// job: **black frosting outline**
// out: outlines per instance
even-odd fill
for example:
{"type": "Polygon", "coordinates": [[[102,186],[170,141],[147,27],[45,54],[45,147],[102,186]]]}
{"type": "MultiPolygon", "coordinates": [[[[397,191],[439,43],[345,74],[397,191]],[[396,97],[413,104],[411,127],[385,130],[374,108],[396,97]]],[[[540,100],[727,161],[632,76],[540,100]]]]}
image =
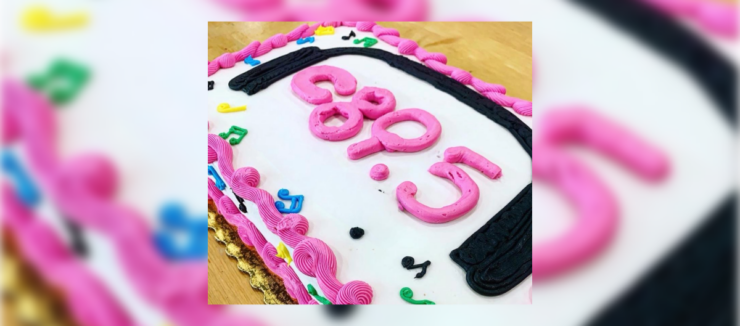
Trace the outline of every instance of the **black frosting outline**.
{"type": "MultiPolygon", "coordinates": [[[[479,294],[486,296],[493,296],[506,293],[532,273],[531,255],[532,251],[531,216],[532,205],[531,182],[510,202],[484,225],[469,237],[461,246],[450,253],[451,259],[466,271],[466,279],[470,287],[479,294]]],[[[281,79],[317,63],[336,56],[347,55],[360,55],[382,60],[390,65],[432,85],[439,90],[450,95],[508,130],[531,158],[532,154],[532,130],[512,113],[465,85],[420,63],[411,60],[403,56],[377,49],[356,47],[338,48],[322,50],[317,47],[306,47],[257,66],[229,81],[229,88],[233,90],[241,90],[252,96],[281,79]]]]}

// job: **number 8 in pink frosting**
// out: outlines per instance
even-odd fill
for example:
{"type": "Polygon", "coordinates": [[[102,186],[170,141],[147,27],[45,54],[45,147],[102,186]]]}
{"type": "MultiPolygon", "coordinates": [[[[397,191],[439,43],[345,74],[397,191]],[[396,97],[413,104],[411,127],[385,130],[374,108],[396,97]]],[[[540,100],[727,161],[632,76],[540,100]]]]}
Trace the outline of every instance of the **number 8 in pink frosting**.
{"type": "Polygon", "coordinates": [[[413,108],[396,111],[386,114],[376,120],[372,126],[372,138],[350,145],[347,150],[348,156],[351,160],[356,160],[371,154],[384,150],[391,152],[417,152],[429,147],[438,139],[441,134],[441,126],[438,120],[432,114],[420,109],[413,108]],[[412,139],[406,139],[399,136],[386,130],[390,125],[404,121],[416,121],[424,125],[427,130],[422,136],[412,139]]]}

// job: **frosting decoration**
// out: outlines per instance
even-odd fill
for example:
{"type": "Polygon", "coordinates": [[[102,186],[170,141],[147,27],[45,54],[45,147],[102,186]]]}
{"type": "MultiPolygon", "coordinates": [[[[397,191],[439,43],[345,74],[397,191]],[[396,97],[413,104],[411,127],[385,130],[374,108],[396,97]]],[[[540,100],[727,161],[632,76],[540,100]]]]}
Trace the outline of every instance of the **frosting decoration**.
{"type": "Polygon", "coordinates": [[[250,55],[245,58],[244,59],[244,63],[247,64],[248,64],[253,67],[260,64],[261,62],[257,60],[253,59],[251,55],[250,55]]]}
{"type": "Polygon", "coordinates": [[[389,171],[388,167],[384,164],[377,164],[372,167],[370,171],[370,175],[373,180],[379,181],[387,179],[389,175],[389,171]]]}
{"type": "Polygon", "coordinates": [[[432,115],[426,111],[419,109],[405,109],[386,114],[376,120],[372,126],[372,138],[350,145],[347,150],[348,156],[351,160],[356,160],[374,153],[384,150],[391,152],[418,152],[431,146],[439,137],[441,133],[441,126],[438,120],[432,115]],[[397,135],[386,130],[390,125],[404,121],[416,121],[424,125],[427,130],[422,136],[412,139],[405,139],[397,135]]]}
{"type": "Polygon", "coordinates": [[[366,48],[370,47],[378,43],[377,39],[366,37],[361,39],[356,39],[352,42],[355,44],[358,44],[363,43],[363,46],[366,48]]]}
{"type": "Polygon", "coordinates": [[[413,292],[410,288],[406,287],[405,287],[401,289],[400,294],[401,298],[406,301],[412,304],[423,305],[435,305],[435,303],[431,301],[427,300],[414,300],[413,297],[413,292]]]}
{"type": "Polygon", "coordinates": [[[219,133],[219,136],[224,139],[228,139],[229,135],[234,134],[238,136],[237,138],[233,138],[229,139],[229,144],[234,145],[238,145],[247,134],[248,130],[237,126],[233,126],[225,133],[219,133]]]}
{"type": "Polygon", "coordinates": [[[314,41],[314,37],[312,36],[305,38],[300,38],[295,42],[299,45],[301,45],[307,43],[313,43],[314,41]]]}
{"type": "Polygon", "coordinates": [[[221,113],[228,113],[232,112],[245,111],[247,107],[245,106],[232,107],[227,103],[222,103],[217,106],[217,111],[221,113]]]}
{"type": "Polygon", "coordinates": [[[318,106],[310,113],[309,120],[309,129],[315,136],[328,141],[338,141],[350,138],[358,134],[361,130],[363,126],[363,115],[352,103],[344,102],[330,102],[318,106]],[[325,120],[334,115],[340,115],[348,119],[340,126],[328,126],[324,124],[325,120]]]}
{"type": "Polygon", "coordinates": [[[304,198],[304,195],[290,195],[289,190],[285,189],[280,189],[278,192],[278,197],[283,200],[290,200],[291,202],[290,208],[285,208],[284,202],[278,201],[275,202],[275,206],[279,212],[284,213],[291,213],[289,214],[298,213],[301,211],[304,198]]]}
{"type": "Polygon", "coordinates": [[[496,179],[501,177],[501,169],[499,166],[477,153],[463,146],[462,146],[448,148],[444,153],[444,161],[450,163],[464,163],[478,170],[491,179],[496,179]]]}
{"type": "Polygon", "coordinates": [[[332,102],[332,92],[316,86],[315,83],[322,81],[330,81],[333,85],[338,95],[347,96],[354,94],[356,90],[357,82],[355,78],[347,71],[341,68],[331,66],[323,65],[319,66],[308,67],[297,73],[291,80],[291,87],[297,96],[310,103],[317,105],[332,102]]]}

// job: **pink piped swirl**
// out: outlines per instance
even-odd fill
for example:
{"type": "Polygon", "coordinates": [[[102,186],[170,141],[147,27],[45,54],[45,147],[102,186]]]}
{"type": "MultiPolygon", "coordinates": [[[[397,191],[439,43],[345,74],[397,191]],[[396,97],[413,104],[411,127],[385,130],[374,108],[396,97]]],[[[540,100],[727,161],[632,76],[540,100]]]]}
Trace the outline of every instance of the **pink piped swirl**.
{"type": "Polygon", "coordinates": [[[214,150],[210,148],[208,150],[208,164],[210,164],[216,161],[217,157],[217,156],[214,150]]]}
{"type": "Polygon", "coordinates": [[[371,287],[367,283],[359,281],[351,281],[343,286],[339,291],[336,298],[336,304],[345,305],[364,305],[372,303],[373,292],[371,287]]]}
{"type": "Polygon", "coordinates": [[[360,281],[353,281],[343,285],[335,278],[336,270],[336,260],[330,248],[320,240],[312,238],[308,238],[300,243],[295,249],[293,256],[297,268],[303,273],[317,278],[319,285],[329,301],[336,304],[370,304],[372,300],[372,289],[367,283],[360,281]],[[337,295],[342,292],[342,296],[337,295]]]}
{"type": "Polygon", "coordinates": [[[113,197],[118,185],[118,177],[114,167],[110,160],[102,155],[94,154],[84,154],[76,157],[63,164],[58,175],[59,180],[67,189],[74,188],[78,191],[104,199],[109,199],[113,197]]]}
{"type": "Polygon", "coordinates": [[[305,234],[307,233],[309,225],[308,220],[300,214],[288,214],[277,224],[277,233],[285,242],[289,247],[295,247],[302,241],[306,239],[305,234]]]}
{"type": "Polygon", "coordinates": [[[258,171],[251,167],[243,167],[236,170],[233,177],[234,181],[246,185],[250,187],[256,187],[259,183],[260,179],[260,175],[258,171]]]}

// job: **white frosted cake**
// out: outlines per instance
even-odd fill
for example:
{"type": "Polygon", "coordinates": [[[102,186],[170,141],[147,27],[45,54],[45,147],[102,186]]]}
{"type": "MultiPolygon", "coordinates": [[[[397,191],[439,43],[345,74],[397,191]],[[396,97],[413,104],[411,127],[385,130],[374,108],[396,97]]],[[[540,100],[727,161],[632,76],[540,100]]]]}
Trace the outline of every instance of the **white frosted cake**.
{"type": "MultiPolygon", "coordinates": [[[[301,303],[318,303],[280,274],[291,268],[304,288],[312,284],[318,295],[334,303],[406,304],[399,292],[406,287],[413,291],[413,300],[430,300],[437,304],[474,303],[531,303],[531,255],[528,274],[518,279],[502,293],[483,295],[473,290],[466,279],[466,272],[449,255],[488,222],[532,182],[531,156],[506,127],[488,118],[454,96],[417,77],[382,60],[362,55],[337,55],[298,67],[275,78],[284,68],[282,64],[270,66],[271,62],[299,62],[284,56],[342,48],[372,49],[396,56],[402,51],[410,53],[402,56],[412,61],[421,63],[417,56],[424,56],[406,39],[395,46],[382,39],[398,34],[371,23],[333,23],[334,35],[313,35],[313,41],[300,37],[300,45],[290,38],[314,34],[315,25],[274,37],[261,44],[271,44],[270,49],[254,48],[220,57],[209,64],[209,82],[213,81],[213,89],[208,91],[209,163],[226,185],[220,192],[233,202],[230,212],[243,200],[246,213],[232,214],[232,220],[245,219],[259,231],[271,248],[286,246],[293,261],[279,267],[272,262],[266,265],[284,279],[289,293],[301,303]],[[355,124],[357,118],[352,99],[367,86],[388,90],[396,100],[391,115],[414,109],[425,111],[440,123],[441,132],[436,140],[405,151],[387,143],[358,155],[352,153],[352,145],[373,138],[373,123],[384,119],[371,120],[366,113],[356,129],[341,125],[355,124]],[[259,198],[264,192],[239,195],[240,191],[259,188],[290,211],[292,201],[279,199],[278,192],[285,188],[290,196],[303,195],[303,202],[299,213],[309,223],[304,235],[324,243],[336,259],[336,274],[330,275],[333,270],[303,264],[280,225],[269,225],[276,212],[267,198],[259,198]],[[454,164],[449,171],[462,170],[461,180],[438,177],[428,171],[434,165],[445,160],[445,151],[461,146],[500,168],[500,175],[487,175],[470,164],[454,164]],[[266,77],[257,81],[273,80],[251,95],[237,86],[241,74],[262,68],[266,77]],[[221,133],[227,133],[233,125],[249,131],[237,144],[233,134],[218,144],[230,148],[234,160],[225,163],[224,154],[213,149],[221,133]],[[347,117],[333,116],[328,100],[310,97],[323,92],[300,84],[320,80],[316,85],[331,92],[330,103],[346,102],[347,117]],[[421,267],[407,270],[401,263],[406,256],[414,257],[415,265],[430,261],[422,278],[415,278],[421,267]],[[397,188],[408,180],[416,186],[415,200],[398,193],[397,188]],[[354,286],[363,288],[362,299],[347,298],[349,289],[338,288],[355,281],[354,286]],[[347,77],[345,71],[357,82],[352,91],[343,90],[347,77]],[[378,42],[367,48],[353,41],[373,38],[378,42]],[[258,172],[259,180],[243,181],[246,166],[252,175],[258,172]],[[261,63],[254,66],[242,62],[246,53],[261,63]],[[349,235],[355,226],[365,231],[358,240],[349,235]],[[311,119],[314,108],[328,105],[329,109],[311,119]],[[309,121],[313,122],[324,120],[324,127],[309,128],[309,121]],[[458,187],[456,181],[473,183],[472,189],[458,187]],[[465,196],[476,189],[480,192],[477,200],[465,196]],[[377,164],[387,165],[388,174],[385,180],[382,169],[377,164]],[[237,112],[222,112],[226,103],[237,112]],[[434,220],[436,214],[445,214],[444,220],[434,220]],[[413,203],[401,203],[400,194],[413,203]],[[353,31],[357,37],[344,40],[353,31]],[[234,168],[224,172],[224,164],[234,168]]],[[[414,120],[391,124],[387,131],[406,139],[425,138],[426,127],[414,120]]],[[[461,85],[479,82],[454,70],[448,80],[461,85]]],[[[507,108],[497,107],[510,117],[515,117],[531,128],[531,118],[507,108]]],[[[378,106],[387,104],[388,94],[376,92],[369,104],[378,106]]],[[[320,266],[326,257],[308,257],[320,266]]],[[[465,88],[475,93],[480,84],[465,88]]],[[[213,177],[209,183],[212,191],[217,180],[213,177]]]]}

